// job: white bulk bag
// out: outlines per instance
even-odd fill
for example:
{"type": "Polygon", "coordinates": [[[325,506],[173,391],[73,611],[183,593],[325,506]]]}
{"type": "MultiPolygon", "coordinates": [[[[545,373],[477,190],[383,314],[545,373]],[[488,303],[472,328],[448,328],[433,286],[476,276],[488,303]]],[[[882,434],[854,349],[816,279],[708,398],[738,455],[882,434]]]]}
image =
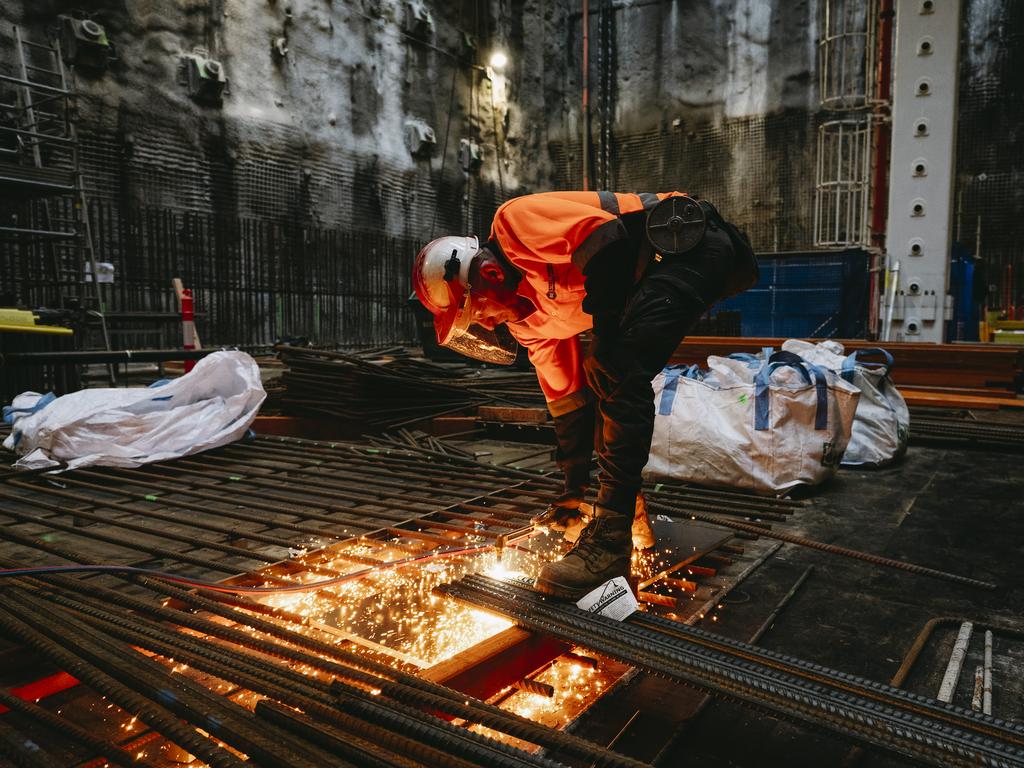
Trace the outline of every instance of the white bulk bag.
{"type": "Polygon", "coordinates": [[[744,489],[771,495],[802,484],[816,485],[833,476],[849,440],[859,394],[856,388],[835,374],[784,352],[777,352],[753,371],[748,360],[709,358],[710,373],[702,377],[690,369],[668,367],[654,379],[655,423],[650,457],[644,471],[645,478],[654,481],[680,481],[712,486],[744,489]]]}
{"type": "Polygon", "coordinates": [[[906,453],[908,441],[910,416],[905,400],[889,376],[894,360],[886,350],[879,348],[862,349],[845,356],[843,346],[837,342],[829,341],[817,344],[796,340],[787,340],[783,345],[783,349],[794,353],[808,361],[838,373],[861,391],[850,441],[842,460],[843,466],[882,466],[898,460],[906,453]],[[881,356],[885,363],[872,363],[861,359],[868,356],[881,356]]]}
{"type": "Polygon", "coordinates": [[[3,446],[23,456],[14,466],[25,469],[57,467],[64,461],[69,469],[93,465],[128,467],[185,456],[235,441],[245,435],[266,396],[256,362],[246,353],[235,351],[218,351],[200,360],[191,372],[156,388],[116,388],[86,389],[56,398],[26,393],[15,398],[14,407],[5,409],[14,426],[3,446]]]}

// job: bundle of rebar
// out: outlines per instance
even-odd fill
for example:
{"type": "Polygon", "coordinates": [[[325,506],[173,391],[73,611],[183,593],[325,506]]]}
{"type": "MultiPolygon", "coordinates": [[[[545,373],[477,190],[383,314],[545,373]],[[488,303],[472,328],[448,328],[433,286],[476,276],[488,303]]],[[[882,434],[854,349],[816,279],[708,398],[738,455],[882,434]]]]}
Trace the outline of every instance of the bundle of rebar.
{"type": "Polygon", "coordinates": [[[1024,418],[1009,420],[981,419],[968,412],[954,411],[947,412],[932,410],[924,411],[915,409],[911,414],[910,441],[919,444],[982,448],[988,450],[1015,452],[1024,451],[1024,418]]]}
{"type": "MultiPolygon", "coordinates": [[[[46,476],[21,473],[0,476],[0,520],[42,528],[66,541],[79,539],[109,547],[118,562],[137,563],[159,558],[185,573],[232,575],[262,569],[289,557],[289,549],[338,548],[357,539],[416,554],[424,542],[450,546],[453,541],[493,541],[506,530],[524,526],[561,492],[561,479],[541,472],[479,462],[452,450],[409,443],[388,448],[341,441],[330,443],[284,437],[260,437],[195,456],[136,469],[84,469],[62,474],[57,482],[46,476]]],[[[724,527],[742,535],[768,538],[973,587],[992,589],[990,583],[794,535],[771,527],[801,508],[802,502],[690,487],[662,486],[647,489],[650,512],[724,527]]],[[[0,539],[15,540],[24,536],[15,525],[0,525],[0,539]]]]}
{"type": "Polygon", "coordinates": [[[432,417],[465,412],[480,404],[497,403],[520,406],[542,404],[543,400],[533,372],[490,372],[463,365],[441,365],[410,355],[400,348],[358,353],[351,353],[286,346],[277,348],[288,369],[280,381],[286,389],[280,399],[283,412],[289,415],[333,418],[356,422],[371,430],[403,427],[432,417]]]}
{"type": "MultiPolygon", "coordinates": [[[[0,539],[31,555],[1,565],[98,564],[87,554],[104,551],[104,562],[159,568],[192,578],[231,577],[234,584],[294,585],[296,578],[321,579],[347,575],[334,558],[374,569],[391,560],[457,546],[485,544],[522,527],[561,490],[561,480],[536,471],[481,463],[441,443],[409,438],[389,445],[262,437],[187,458],[134,469],[81,469],[55,477],[26,473],[0,477],[0,539]]],[[[502,731],[489,718],[505,717],[459,695],[432,687],[424,691],[393,668],[367,668],[363,657],[342,654],[307,616],[234,597],[188,592],[141,575],[80,579],[46,575],[31,581],[0,580],[0,634],[26,645],[209,765],[236,765],[238,757],[220,743],[267,765],[539,765],[536,757],[511,753],[431,719],[438,712],[502,731]],[[214,677],[231,697],[210,696],[208,687],[132,649],[140,649],[214,677]],[[162,604],[165,598],[249,628],[244,638],[162,604]],[[262,698],[254,714],[234,701],[247,690],[262,698]],[[319,659],[281,655],[294,647],[319,659]],[[157,597],[137,598],[140,586],[157,597]],[[356,670],[323,667],[326,661],[356,670]],[[263,656],[285,659],[277,667],[263,656]]],[[[708,522],[751,536],[763,536],[974,586],[989,586],[966,578],[802,538],[770,528],[800,508],[800,502],[684,487],[650,488],[651,512],[708,522]]],[[[582,754],[583,746],[557,743],[553,735],[517,721],[504,733],[598,765],[623,765],[600,752],[582,754]]],[[[0,738],[0,751],[15,764],[43,764],[18,751],[19,739],[0,738]]],[[[106,745],[101,752],[114,762],[125,757],[106,745]]],[[[85,744],[71,723],[63,734],[85,744]]],[[[31,710],[26,714],[44,725],[44,712],[31,710]]]]}
{"type": "Polygon", "coordinates": [[[531,589],[481,575],[474,575],[438,588],[441,593],[509,618],[522,626],[575,643],[651,672],[784,717],[817,727],[933,765],[942,766],[1024,766],[1024,725],[1007,722],[842,672],[792,658],[648,614],[637,614],[622,623],[540,595],[531,589]]]}
{"type": "MultiPolygon", "coordinates": [[[[243,753],[259,766],[325,766],[486,766],[554,768],[562,763],[450,722],[453,717],[546,749],[549,755],[564,754],[602,767],[641,768],[643,763],[391,667],[319,638],[307,627],[295,628],[303,619],[274,610],[276,622],[261,617],[268,607],[233,597],[229,604],[145,577],[134,577],[135,585],[152,594],[142,599],[65,576],[45,576],[4,584],[0,616],[0,634],[31,649],[163,737],[209,765],[236,768],[243,753]],[[230,698],[210,689],[206,676],[229,683],[236,691],[230,698]],[[254,708],[239,703],[239,689],[253,693],[254,708]],[[166,607],[167,598],[195,612],[166,607]]],[[[127,754],[116,743],[83,736],[82,730],[29,707],[19,707],[20,713],[120,765],[152,764],[127,754]]],[[[24,752],[46,751],[25,745],[24,752]]]]}

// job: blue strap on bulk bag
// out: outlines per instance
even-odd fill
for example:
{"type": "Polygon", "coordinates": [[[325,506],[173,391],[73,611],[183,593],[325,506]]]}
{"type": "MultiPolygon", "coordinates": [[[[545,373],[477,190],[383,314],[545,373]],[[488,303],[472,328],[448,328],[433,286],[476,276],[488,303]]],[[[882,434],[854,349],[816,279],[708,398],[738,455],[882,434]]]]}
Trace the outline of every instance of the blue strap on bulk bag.
{"type": "Polygon", "coordinates": [[[30,407],[16,408],[13,404],[2,408],[3,420],[7,425],[13,425],[17,419],[31,415],[43,409],[56,399],[56,395],[52,392],[48,392],[37,399],[30,407]]]}
{"type": "Polygon", "coordinates": [[[683,367],[682,377],[691,380],[702,381],[707,377],[707,372],[701,369],[696,363],[692,365],[683,367]]]}
{"type": "Polygon", "coordinates": [[[887,350],[880,348],[867,348],[855,351],[846,357],[843,363],[841,374],[843,379],[853,384],[855,366],[859,363],[863,366],[879,367],[884,368],[884,376],[888,376],[894,365],[894,360],[891,354],[887,350]],[[860,355],[882,355],[886,361],[884,363],[872,362],[864,362],[859,360],[860,355]]]}
{"type": "Polygon", "coordinates": [[[690,369],[686,366],[672,366],[664,369],[665,381],[659,405],[658,414],[663,416],[672,414],[671,413],[680,376],[688,376],[690,369]]]}
{"type": "Polygon", "coordinates": [[[728,358],[742,362],[750,369],[755,370],[759,368],[763,362],[761,358],[755,354],[742,352],[728,354],[728,358]]]}
{"type": "Polygon", "coordinates": [[[770,428],[770,379],[775,370],[782,367],[791,367],[799,371],[806,382],[815,386],[816,396],[815,430],[823,430],[827,428],[828,406],[827,376],[824,370],[818,366],[809,363],[794,353],[782,351],[770,355],[755,377],[755,430],[762,431],[770,428]]]}

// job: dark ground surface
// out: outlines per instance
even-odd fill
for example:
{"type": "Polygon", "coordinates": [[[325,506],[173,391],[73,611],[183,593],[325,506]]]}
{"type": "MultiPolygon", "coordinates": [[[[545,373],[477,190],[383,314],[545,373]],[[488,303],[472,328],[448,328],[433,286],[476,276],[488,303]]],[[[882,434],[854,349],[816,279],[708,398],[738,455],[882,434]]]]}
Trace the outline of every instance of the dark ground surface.
{"type": "MultiPolygon", "coordinates": [[[[889,682],[922,626],[932,617],[955,616],[987,623],[1024,626],[1024,456],[973,450],[914,447],[899,467],[872,471],[843,470],[782,528],[812,538],[997,583],[999,590],[988,592],[786,544],[731,595],[714,626],[703,626],[735,638],[748,639],[810,564],[814,571],[761,641],[762,646],[879,681],[889,682]]],[[[649,760],[668,732],[676,732],[677,741],[658,763],[665,766],[842,766],[853,744],[728,702],[712,701],[702,713],[689,718],[702,694],[641,675],[579,725],[579,732],[607,744],[635,711],[640,713],[617,741],[616,747],[649,760]]],[[[994,642],[993,715],[1008,719],[1024,718],[1024,644],[997,636],[994,642]]],[[[905,687],[922,694],[936,696],[958,628],[937,629],[914,667],[905,687]]],[[[969,708],[976,667],[982,664],[984,633],[974,633],[953,702],[969,708]]],[[[899,766],[911,763],[869,751],[861,766],[899,766]]]]}
{"type": "MultiPolygon", "coordinates": [[[[814,571],[760,642],[763,647],[887,683],[924,623],[936,616],[960,616],[980,622],[1024,627],[1024,455],[912,446],[905,463],[890,469],[870,471],[843,470],[828,486],[806,495],[806,506],[777,528],[826,542],[998,583],[998,591],[988,592],[786,544],[725,599],[717,622],[704,622],[704,628],[746,641],[810,565],[814,571]]],[[[579,734],[650,761],[674,735],[674,747],[662,755],[659,766],[843,766],[853,743],[731,703],[714,700],[698,715],[692,714],[704,695],[660,679],[638,675],[596,705],[575,726],[579,734]]],[[[1024,643],[995,636],[993,715],[1008,719],[1024,719],[1024,643]]],[[[916,693],[936,695],[958,627],[939,629],[925,648],[906,685],[916,693]]],[[[976,667],[982,663],[983,634],[975,632],[953,703],[969,707],[976,667]]],[[[775,543],[766,538],[756,542],[737,541],[747,552],[721,574],[725,583],[775,543]]],[[[888,755],[868,752],[859,765],[868,768],[911,765],[888,755]]],[[[514,454],[533,454],[542,447],[517,443],[514,454]]]]}

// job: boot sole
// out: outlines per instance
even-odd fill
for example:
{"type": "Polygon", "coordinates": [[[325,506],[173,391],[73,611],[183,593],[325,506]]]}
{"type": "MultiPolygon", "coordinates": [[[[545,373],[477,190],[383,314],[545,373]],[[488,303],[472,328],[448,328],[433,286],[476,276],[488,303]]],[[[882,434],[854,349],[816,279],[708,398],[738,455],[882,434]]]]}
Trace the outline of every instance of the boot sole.
{"type": "Polygon", "coordinates": [[[597,585],[585,588],[577,588],[569,587],[537,578],[534,583],[534,590],[542,594],[575,602],[594,589],[597,585]]]}
{"type": "Polygon", "coordinates": [[[534,590],[542,594],[573,601],[577,601],[607,581],[621,575],[629,580],[635,594],[636,590],[632,577],[629,573],[622,573],[610,577],[601,582],[585,587],[571,587],[538,577],[534,582],[534,590]]]}

